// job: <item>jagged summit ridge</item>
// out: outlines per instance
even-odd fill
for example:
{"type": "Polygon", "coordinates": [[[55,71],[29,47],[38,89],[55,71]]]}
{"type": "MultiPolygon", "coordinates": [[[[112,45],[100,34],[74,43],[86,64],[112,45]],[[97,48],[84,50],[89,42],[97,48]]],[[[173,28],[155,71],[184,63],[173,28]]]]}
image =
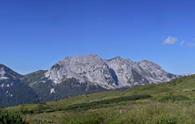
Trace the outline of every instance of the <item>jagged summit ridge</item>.
{"type": "Polygon", "coordinates": [[[0,80],[13,79],[17,79],[22,77],[23,76],[15,72],[6,66],[2,64],[0,64],[0,80]]]}
{"type": "Polygon", "coordinates": [[[149,83],[158,83],[170,81],[170,80],[175,78],[175,75],[170,74],[165,71],[158,65],[154,63],[147,60],[145,60],[138,62],[133,61],[129,59],[127,59],[120,57],[115,57],[109,60],[103,59],[97,55],[88,55],[86,56],[66,57],[66,58],[56,64],[47,72],[45,74],[46,77],[51,80],[55,83],[58,84],[67,79],[74,78],[78,80],[82,83],[83,82],[90,82],[91,84],[100,86],[107,89],[112,89],[124,87],[129,87],[137,85],[143,85],[149,83]]]}

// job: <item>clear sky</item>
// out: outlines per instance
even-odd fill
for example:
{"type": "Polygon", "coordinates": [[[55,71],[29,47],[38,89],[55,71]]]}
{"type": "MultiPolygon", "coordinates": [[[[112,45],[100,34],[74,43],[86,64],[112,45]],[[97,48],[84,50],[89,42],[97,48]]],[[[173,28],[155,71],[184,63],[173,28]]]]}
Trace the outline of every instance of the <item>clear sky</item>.
{"type": "Polygon", "coordinates": [[[0,63],[4,64],[21,73],[28,73],[40,69],[47,69],[53,64],[67,56],[78,55],[97,54],[105,58],[110,58],[116,56],[126,57],[136,61],[146,59],[156,62],[168,71],[178,74],[195,73],[195,0],[0,0],[0,63]]]}

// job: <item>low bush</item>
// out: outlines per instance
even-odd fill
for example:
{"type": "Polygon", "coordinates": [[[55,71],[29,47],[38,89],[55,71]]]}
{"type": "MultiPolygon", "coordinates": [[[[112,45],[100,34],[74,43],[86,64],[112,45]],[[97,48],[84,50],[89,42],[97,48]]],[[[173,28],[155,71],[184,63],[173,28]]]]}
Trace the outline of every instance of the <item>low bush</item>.
{"type": "Polygon", "coordinates": [[[11,112],[1,111],[0,112],[0,124],[26,124],[28,123],[24,121],[20,115],[20,114],[12,112],[11,114],[11,112]]]}

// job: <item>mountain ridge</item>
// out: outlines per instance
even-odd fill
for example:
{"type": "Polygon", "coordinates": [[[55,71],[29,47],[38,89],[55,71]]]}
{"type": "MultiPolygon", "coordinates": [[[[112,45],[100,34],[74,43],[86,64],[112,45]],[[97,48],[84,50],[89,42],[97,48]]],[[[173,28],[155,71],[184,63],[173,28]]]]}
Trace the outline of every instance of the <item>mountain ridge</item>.
{"type": "MultiPolygon", "coordinates": [[[[72,56],[66,57],[55,64],[48,70],[41,70],[25,75],[20,75],[4,65],[1,64],[0,69],[0,86],[10,85],[21,84],[14,90],[11,88],[0,87],[1,94],[0,99],[5,100],[5,101],[13,97],[17,92],[22,91],[25,91],[25,99],[27,97],[30,99],[26,100],[17,100],[13,105],[24,103],[41,102],[60,99],[68,97],[106,90],[111,90],[123,88],[133,87],[139,85],[151,84],[153,83],[157,84],[170,81],[171,80],[177,78],[177,76],[173,74],[169,73],[165,71],[158,65],[150,61],[146,60],[141,61],[137,62],[127,59],[120,57],[115,57],[111,59],[104,59],[97,55],[87,55],[85,56],[72,56]],[[9,97],[5,97],[7,92],[11,92],[14,91],[9,97]],[[23,87],[23,90],[19,87],[23,87]],[[31,100],[31,95],[33,96],[31,100]]],[[[7,102],[2,105],[6,106],[9,103],[7,102]]]]}

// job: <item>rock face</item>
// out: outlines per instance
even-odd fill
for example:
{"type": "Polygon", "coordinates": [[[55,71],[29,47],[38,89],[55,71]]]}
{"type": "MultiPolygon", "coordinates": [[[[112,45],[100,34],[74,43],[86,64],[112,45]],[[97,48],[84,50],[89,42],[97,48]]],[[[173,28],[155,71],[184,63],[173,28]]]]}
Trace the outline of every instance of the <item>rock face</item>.
{"type": "Polygon", "coordinates": [[[115,72],[117,76],[119,81],[118,83],[120,87],[129,86],[142,85],[150,83],[156,83],[167,82],[175,78],[176,78],[176,76],[172,74],[168,73],[162,69],[159,65],[155,64],[152,62],[145,60],[138,62],[133,62],[132,60],[126,59],[120,57],[116,57],[107,61],[109,67],[113,69],[115,72]]]}
{"type": "Polygon", "coordinates": [[[54,83],[58,84],[62,82],[62,81],[70,78],[74,78],[76,79],[81,83],[86,82],[90,82],[90,84],[99,86],[106,89],[113,89],[125,87],[131,87],[137,85],[142,85],[150,83],[157,83],[166,82],[176,78],[176,76],[165,71],[159,66],[155,64],[152,62],[145,60],[139,62],[135,62],[131,60],[118,57],[109,60],[105,60],[96,55],[88,55],[90,56],[68,57],[54,65],[45,75],[48,79],[52,80],[54,83]]]}
{"type": "Polygon", "coordinates": [[[148,79],[147,81],[144,76],[140,74],[141,70],[140,72],[141,69],[136,62],[134,62],[130,60],[119,57],[118,57],[111,59],[107,61],[107,63],[109,66],[115,73],[118,79],[118,83],[119,85],[117,86],[122,87],[130,87],[135,85],[139,85],[140,83],[140,85],[148,83],[148,79]]]}
{"type": "Polygon", "coordinates": [[[147,60],[142,60],[144,61],[138,62],[138,66],[142,68],[142,70],[140,70],[140,73],[145,76],[145,77],[148,81],[152,83],[156,83],[167,82],[177,77],[175,76],[177,75],[175,75],[168,73],[164,70],[158,65],[154,63],[147,60]]]}
{"type": "Polygon", "coordinates": [[[57,84],[61,82],[66,79],[74,78],[80,81],[80,83],[90,82],[94,84],[95,85],[100,85],[104,88],[109,89],[114,88],[117,83],[117,82],[113,77],[108,66],[104,60],[96,55],[90,55],[88,56],[70,57],[68,57],[63,60],[59,62],[55,65],[46,73],[46,77],[47,77],[55,83],[57,84]]]}
{"type": "Polygon", "coordinates": [[[27,75],[20,75],[4,65],[0,65],[0,106],[7,106],[21,104],[25,103],[40,102],[44,102],[50,100],[55,100],[73,96],[79,95],[106,90],[122,88],[131,87],[138,85],[143,85],[151,83],[156,83],[156,84],[169,81],[177,77],[177,76],[166,72],[158,65],[152,62],[145,60],[139,62],[135,62],[131,60],[118,57],[113,58],[108,60],[103,59],[96,55],[90,55],[86,56],[67,57],[54,65],[48,70],[37,71],[27,75]]]}

